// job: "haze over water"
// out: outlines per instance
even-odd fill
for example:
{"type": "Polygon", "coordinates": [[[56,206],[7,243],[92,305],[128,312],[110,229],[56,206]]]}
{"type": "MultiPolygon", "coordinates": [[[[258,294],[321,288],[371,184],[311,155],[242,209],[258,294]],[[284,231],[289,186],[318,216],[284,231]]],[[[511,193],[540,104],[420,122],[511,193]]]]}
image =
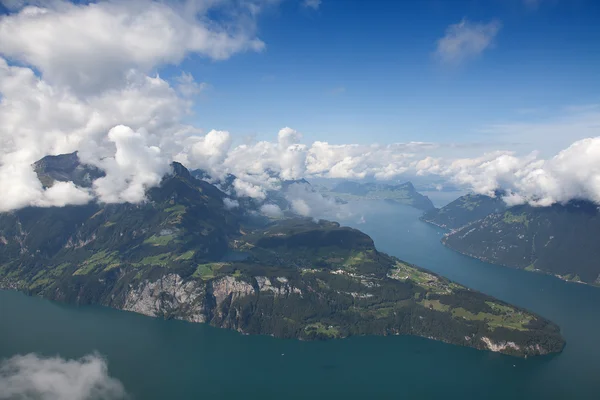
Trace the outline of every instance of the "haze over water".
{"type": "Polygon", "coordinates": [[[532,358],[525,360],[414,337],[361,337],[323,342],[305,342],[275,339],[267,336],[244,336],[234,332],[198,324],[161,320],[101,307],[77,307],[54,303],[8,291],[0,291],[0,358],[33,352],[70,358],[76,358],[96,351],[107,358],[110,375],[119,379],[134,399],[242,398],[256,399],[273,398],[299,399],[308,398],[442,398],[449,399],[478,398],[503,399],[508,398],[593,399],[600,391],[597,375],[600,364],[600,316],[596,310],[600,300],[600,289],[561,281],[553,277],[491,265],[458,254],[441,245],[442,230],[417,220],[421,212],[411,208],[379,202],[364,202],[354,205],[354,216],[341,223],[356,227],[371,235],[378,249],[433,271],[465,285],[540,314],[559,324],[567,341],[565,351],[559,355],[532,358]]]}

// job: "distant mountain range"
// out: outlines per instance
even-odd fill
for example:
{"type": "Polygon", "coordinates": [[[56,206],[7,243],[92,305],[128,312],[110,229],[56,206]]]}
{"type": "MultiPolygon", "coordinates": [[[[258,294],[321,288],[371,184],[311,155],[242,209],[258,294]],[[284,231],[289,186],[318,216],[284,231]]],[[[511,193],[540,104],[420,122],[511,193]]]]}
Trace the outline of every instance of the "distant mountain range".
{"type": "Polygon", "coordinates": [[[565,205],[557,204],[550,207],[534,207],[527,205],[507,207],[499,197],[495,198],[479,195],[466,195],[442,208],[425,214],[422,219],[426,221],[453,230],[442,239],[445,245],[461,253],[493,263],[516,268],[553,274],[562,279],[600,285],[600,217],[597,205],[586,201],[572,201],[565,205]]]}
{"type": "MultiPolygon", "coordinates": [[[[81,304],[99,304],[152,316],[200,322],[253,334],[268,334],[286,338],[321,339],[363,335],[417,335],[456,344],[521,356],[545,354],[562,351],[564,341],[557,326],[544,318],[469,289],[424,270],[377,251],[371,238],[362,232],[331,222],[300,218],[290,218],[272,222],[243,207],[224,207],[226,194],[210,183],[196,178],[181,164],[173,163],[171,174],[165,176],[160,186],[147,190],[147,201],[139,204],[103,204],[92,202],[86,205],[45,208],[31,207],[0,214],[0,288],[10,288],[51,299],[81,304]]],[[[79,164],[75,154],[43,159],[35,165],[40,179],[65,180],[74,177],[89,184],[87,166],[79,164]]]]}
{"type": "Polygon", "coordinates": [[[350,200],[370,199],[371,200],[384,200],[400,204],[408,205],[426,211],[435,209],[431,200],[417,191],[411,182],[407,182],[402,184],[366,183],[362,183],[350,181],[344,181],[335,185],[328,193],[329,195],[345,201],[350,200]]]}
{"type": "Polygon", "coordinates": [[[468,194],[460,197],[442,208],[429,210],[422,216],[422,220],[447,229],[452,230],[457,229],[483,218],[490,214],[505,211],[506,205],[500,197],[492,197],[474,194],[468,194]]]}

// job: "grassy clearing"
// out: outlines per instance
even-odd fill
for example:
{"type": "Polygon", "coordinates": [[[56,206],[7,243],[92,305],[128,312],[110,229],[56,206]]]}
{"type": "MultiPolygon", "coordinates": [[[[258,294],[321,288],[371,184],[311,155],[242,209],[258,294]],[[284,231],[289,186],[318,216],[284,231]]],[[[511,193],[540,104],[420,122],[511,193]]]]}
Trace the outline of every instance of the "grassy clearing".
{"type": "Polygon", "coordinates": [[[472,211],[480,205],[481,201],[479,200],[473,199],[472,196],[468,195],[463,197],[463,200],[459,207],[467,210],[472,211]]]}
{"type": "Polygon", "coordinates": [[[103,250],[92,255],[88,260],[84,261],[80,268],[75,271],[72,275],[86,275],[90,273],[99,267],[103,266],[107,266],[121,263],[117,255],[117,252],[107,252],[103,250]]]}
{"type": "Polygon", "coordinates": [[[462,289],[462,286],[454,283],[449,283],[432,274],[426,272],[413,267],[401,262],[397,262],[395,266],[388,275],[390,278],[399,280],[404,282],[408,280],[425,289],[428,293],[447,294],[455,290],[462,289]]]}
{"type": "Polygon", "coordinates": [[[438,300],[430,300],[424,299],[417,304],[419,304],[426,308],[431,309],[438,311],[445,312],[449,310],[451,308],[447,305],[443,304],[438,300]]]}
{"type": "Polygon", "coordinates": [[[368,250],[370,251],[354,252],[344,261],[343,265],[344,269],[355,270],[359,266],[371,260],[370,254],[372,251],[368,250]]]}
{"type": "MultiPolygon", "coordinates": [[[[209,280],[215,278],[218,273],[219,269],[226,265],[230,265],[227,263],[209,263],[205,264],[199,264],[196,269],[192,276],[192,277],[199,278],[203,280],[209,280]]],[[[237,270],[238,276],[241,274],[237,270]]]]}
{"type": "Polygon", "coordinates": [[[154,235],[147,239],[142,243],[147,244],[154,246],[165,246],[171,242],[175,237],[175,235],[171,234],[169,235],[154,235]]]}
{"type": "Polygon", "coordinates": [[[170,213],[174,213],[179,214],[185,213],[186,209],[186,207],[182,205],[174,205],[174,206],[167,208],[163,211],[170,213]]]}
{"type": "Polygon", "coordinates": [[[397,262],[395,267],[390,274],[392,278],[403,281],[410,280],[420,285],[428,282],[437,280],[437,277],[433,275],[417,269],[401,262],[397,262]]]}
{"type": "Polygon", "coordinates": [[[489,306],[496,312],[503,314],[506,314],[513,313],[516,311],[513,307],[507,306],[492,302],[488,301],[484,302],[489,306]]]}
{"type": "Polygon", "coordinates": [[[168,216],[167,222],[172,224],[176,224],[181,222],[186,212],[186,207],[182,205],[175,205],[173,206],[165,209],[164,211],[168,213],[169,213],[169,218],[168,216]]]}
{"type": "Polygon", "coordinates": [[[49,271],[51,276],[56,277],[62,275],[67,268],[71,267],[72,264],[67,263],[63,263],[53,268],[49,271]]]}
{"type": "Polygon", "coordinates": [[[524,224],[527,228],[529,224],[529,222],[526,214],[513,214],[509,211],[508,211],[504,213],[503,221],[508,224],[524,224]]]}
{"type": "Polygon", "coordinates": [[[34,281],[33,281],[31,285],[29,285],[28,289],[33,290],[40,287],[44,287],[47,286],[53,282],[54,282],[54,280],[49,278],[42,278],[34,281]]]}
{"type": "Polygon", "coordinates": [[[492,330],[498,327],[502,327],[510,329],[525,331],[529,330],[525,326],[532,320],[527,316],[520,312],[508,307],[494,304],[495,311],[506,310],[510,310],[510,312],[499,315],[481,312],[477,314],[474,314],[462,308],[457,308],[450,310],[454,318],[463,318],[469,320],[474,320],[485,321],[492,330]]]}
{"type": "Polygon", "coordinates": [[[390,316],[394,312],[394,308],[392,307],[381,307],[373,310],[374,317],[379,319],[382,318],[386,318],[390,316]]]}
{"type": "Polygon", "coordinates": [[[137,265],[141,265],[146,266],[151,265],[167,267],[172,259],[172,256],[170,252],[166,253],[164,253],[153,256],[149,256],[142,259],[137,265]]]}
{"type": "Polygon", "coordinates": [[[304,328],[307,333],[315,332],[315,333],[326,336],[332,338],[340,337],[339,331],[336,327],[332,326],[326,326],[322,323],[318,322],[318,323],[309,324],[304,328]]]}
{"type": "Polygon", "coordinates": [[[191,250],[182,254],[175,259],[176,260],[188,260],[192,259],[195,253],[195,251],[191,250]]]}
{"type": "Polygon", "coordinates": [[[115,263],[109,264],[108,266],[104,268],[103,272],[106,272],[119,267],[121,266],[121,264],[117,262],[115,263]]]}

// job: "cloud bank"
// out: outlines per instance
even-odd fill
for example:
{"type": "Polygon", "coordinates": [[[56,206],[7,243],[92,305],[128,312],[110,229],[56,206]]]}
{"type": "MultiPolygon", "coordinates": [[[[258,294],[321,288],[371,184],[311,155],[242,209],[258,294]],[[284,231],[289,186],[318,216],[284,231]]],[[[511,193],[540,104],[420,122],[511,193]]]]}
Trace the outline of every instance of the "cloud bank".
{"type": "MultiPolygon", "coordinates": [[[[571,137],[588,137],[574,143],[554,157],[541,158],[538,154],[521,155],[500,151],[467,158],[451,158],[448,151],[462,146],[422,142],[386,144],[333,144],[323,141],[303,143],[301,133],[287,126],[281,129],[274,140],[237,144],[233,134],[216,128],[207,132],[181,122],[190,113],[193,98],[207,83],[197,83],[192,75],[182,71],[169,80],[155,73],[162,65],[175,65],[191,54],[220,62],[243,51],[262,51],[266,45],[256,36],[255,21],[261,10],[276,0],[163,2],[144,0],[121,2],[107,1],[76,5],[59,0],[21,8],[0,18],[0,193],[0,212],[31,206],[49,207],[98,201],[108,203],[143,202],[148,188],[158,185],[174,160],[192,169],[203,169],[215,180],[224,180],[230,173],[237,177],[231,184],[236,195],[254,198],[259,205],[266,201],[269,191],[277,190],[285,180],[325,178],[396,180],[415,175],[435,175],[479,193],[493,194],[496,189],[506,189],[509,203],[527,202],[540,206],[577,198],[600,202],[599,106],[592,106],[569,114],[554,124],[503,124],[485,128],[495,137],[520,138],[527,131],[536,137],[547,135],[558,137],[563,130],[571,137]],[[77,151],[82,161],[104,170],[107,175],[94,181],[91,188],[81,188],[68,181],[44,189],[32,169],[32,163],[45,156],[77,151]],[[222,21],[210,20],[212,14],[223,15],[222,21]]],[[[464,20],[450,27],[438,44],[437,53],[442,61],[456,63],[477,55],[489,47],[501,27],[496,21],[484,24],[464,20]]],[[[289,187],[285,195],[295,212],[302,215],[330,214],[341,207],[304,187],[289,187]]],[[[263,212],[276,217],[281,212],[267,204],[263,212]]],[[[239,204],[232,199],[223,203],[231,209],[239,204]]]]}
{"type": "Polygon", "coordinates": [[[0,362],[0,399],[81,400],[114,400],[128,398],[123,385],[117,380],[109,376],[106,361],[96,355],[89,355],[77,360],[67,360],[59,357],[49,358],[44,358],[34,354],[30,354],[23,356],[17,356],[0,362]]]}
{"type": "MultiPolygon", "coordinates": [[[[54,0],[24,7],[0,18],[0,164],[0,192],[12,194],[0,200],[0,212],[27,206],[59,206],[69,203],[79,204],[94,198],[104,202],[143,202],[145,189],[157,184],[168,169],[169,162],[187,146],[184,138],[202,133],[197,129],[180,123],[182,117],[188,113],[191,105],[190,97],[203,87],[185,72],[171,83],[154,72],[163,65],[177,64],[187,55],[192,54],[218,61],[244,51],[262,51],[265,45],[255,34],[254,20],[260,11],[270,0],[250,0],[240,4],[223,1],[199,1],[164,2],[144,0],[117,2],[108,1],[78,4],[54,0]],[[106,170],[107,176],[95,182],[91,192],[65,183],[45,190],[36,181],[31,164],[46,155],[77,151],[82,161],[106,170]],[[210,20],[208,13],[217,10],[222,17],[220,21],[210,20]]],[[[198,145],[195,154],[203,155],[202,145],[198,145]]],[[[214,145],[208,136],[205,149],[214,145]]]]}

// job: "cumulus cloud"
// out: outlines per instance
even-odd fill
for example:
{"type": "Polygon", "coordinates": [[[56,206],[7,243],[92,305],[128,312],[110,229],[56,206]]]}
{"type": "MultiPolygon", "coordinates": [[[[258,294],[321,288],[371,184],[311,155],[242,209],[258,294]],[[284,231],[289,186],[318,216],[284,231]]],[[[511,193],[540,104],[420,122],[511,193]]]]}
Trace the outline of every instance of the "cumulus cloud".
{"type": "Polygon", "coordinates": [[[45,358],[33,354],[18,356],[0,362],[0,399],[81,400],[114,400],[127,398],[123,385],[117,380],[108,375],[108,369],[105,360],[96,355],[89,355],[77,360],[68,360],[57,357],[45,358]]]}
{"type": "Polygon", "coordinates": [[[325,197],[321,194],[313,190],[309,185],[301,183],[295,183],[288,186],[285,192],[285,197],[288,201],[293,212],[299,215],[307,217],[322,218],[345,219],[352,215],[349,207],[345,204],[338,203],[335,199],[329,197],[325,197]]]}
{"type": "Polygon", "coordinates": [[[92,200],[93,197],[87,189],[78,188],[71,182],[59,182],[48,189],[44,190],[34,171],[29,165],[17,163],[11,164],[9,163],[0,169],[0,188],[6,188],[2,192],[0,199],[0,212],[8,211],[24,207],[29,205],[43,207],[60,207],[70,204],[84,204],[92,200]]]}
{"type": "Polygon", "coordinates": [[[16,12],[0,16],[0,161],[0,192],[13,194],[0,198],[0,210],[5,211],[30,205],[45,206],[82,203],[96,198],[106,202],[143,202],[145,189],[157,184],[168,169],[168,163],[181,153],[200,159],[207,156],[209,164],[220,162],[218,145],[227,147],[227,137],[211,134],[198,138],[199,130],[181,123],[181,119],[191,108],[189,97],[203,88],[185,73],[171,83],[150,72],[164,64],[177,64],[186,54],[195,53],[216,60],[226,59],[235,53],[248,50],[259,51],[265,46],[254,34],[253,20],[266,0],[247,1],[236,10],[232,3],[187,1],[172,3],[144,0],[121,2],[108,1],[78,4],[57,0],[49,2],[37,2],[33,5],[13,4],[16,12]],[[92,192],[67,183],[44,189],[36,180],[30,164],[47,155],[67,153],[79,150],[81,160],[106,170],[107,175],[94,183],[92,192]],[[214,7],[227,7],[222,14],[230,16],[222,23],[210,20],[207,15],[214,7]]]}
{"type": "Polygon", "coordinates": [[[196,169],[202,169],[208,172],[215,178],[223,178],[227,170],[223,165],[232,143],[232,139],[230,133],[225,131],[212,130],[203,136],[192,136],[185,139],[183,148],[181,153],[176,156],[177,160],[190,167],[196,169]]]}
{"type": "Polygon", "coordinates": [[[228,210],[239,207],[239,202],[236,200],[228,198],[224,198],[223,201],[225,209],[229,209],[228,210]]]}
{"type": "Polygon", "coordinates": [[[574,199],[587,200],[600,204],[600,136],[577,141],[550,159],[542,159],[535,152],[525,156],[518,156],[509,152],[497,152],[474,158],[453,160],[454,161],[430,160],[421,164],[423,173],[431,172],[447,177],[457,184],[470,188],[477,193],[493,196],[498,189],[506,193],[504,200],[511,205],[526,203],[536,206],[547,206],[557,203],[564,203],[574,199]]]}
{"type": "Polygon", "coordinates": [[[196,95],[202,92],[208,85],[203,82],[200,83],[195,81],[194,77],[190,73],[182,72],[180,76],[175,79],[177,91],[184,97],[191,97],[196,95]]]}
{"type": "MultiPolygon", "coordinates": [[[[280,130],[274,140],[236,144],[233,135],[223,130],[204,131],[181,122],[192,108],[192,97],[205,87],[186,72],[168,81],[154,72],[165,64],[176,64],[191,52],[217,61],[241,51],[259,51],[265,46],[255,35],[254,20],[264,6],[276,0],[247,0],[243,2],[203,1],[166,2],[145,0],[73,4],[57,0],[17,9],[14,13],[0,16],[0,193],[0,212],[28,206],[60,206],[97,200],[108,203],[144,201],[146,189],[158,185],[174,159],[192,169],[201,168],[216,180],[235,175],[230,195],[245,196],[264,202],[269,191],[279,189],[282,180],[329,178],[393,180],[407,174],[436,175],[480,193],[493,194],[497,188],[507,189],[507,201],[544,205],[581,197],[598,202],[596,146],[600,116],[598,105],[570,110],[561,119],[543,123],[504,124],[485,127],[485,133],[508,140],[525,137],[562,138],[561,149],[582,138],[554,158],[545,159],[536,154],[521,156],[508,152],[488,152],[479,157],[455,158],[438,154],[449,146],[424,142],[364,145],[360,144],[302,143],[302,134],[288,126],[280,130]],[[32,163],[47,155],[77,151],[82,161],[104,170],[107,175],[94,181],[91,188],[80,188],[71,183],[57,183],[46,190],[33,172],[32,163]],[[210,15],[226,15],[225,22],[211,21],[210,15]]],[[[436,54],[442,62],[459,63],[488,49],[500,28],[499,22],[475,23],[465,20],[449,27],[444,38],[439,40],[436,54]]],[[[344,211],[340,206],[310,190],[292,185],[286,194],[293,210],[302,215],[331,214],[344,211]]],[[[268,204],[265,210],[273,215],[282,213],[268,204]]],[[[224,207],[235,207],[234,200],[225,199],[224,207]]],[[[467,148],[456,144],[452,149],[467,148]]]]}
{"type": "MultiPolygon", "coordinates": [[[[208,23],[197,15],[164,3],[145,0],[133,0],[120,2],[105,2],[77,5],[62,1],[48,1],[45,7],[29,6],[17,13],[3,17],[0,21],[0,52],[6,56],[38,68],[44,77],[52,84],[72,87],[78,93],[95,93],[104,89],[121,87],[128,71],[133,69],[148,73],[159,64],[178,64],[187,53],[197,53],[216,60],[228,59],[234,53],[246,50],[262,50],[265,44],[254,36],[252,30],[246,29],[229,30],[214,23],[208,23]]],[[[238,24],[238,29],[245,26],[238,24]]]]}
{"type": "Polygon", "coordinates": [[[279,218],[283,217],[283,213],[279,206],[275,205],[277,204],[273,204],[267,203],[269,204],[263,204],[260,208],[260,212],[264,215],[271,218],[279,218]]]}
{"type": "Polygon", "coordinates": [[[475,57],[479,55],[493,44],[493,40],[498,33],[501,27],[501,22],[494,20],[488,23],[474,23],[469,21],[465,18],[459,23],[450,25],[447,29],[444,36],[437,41],[437,46],[434,55],[441,63],[447,64],[456,65],[475,57]]]}
{"type": "Polygon", "coordinates": [[[93,184],[94,190],[98,196],[99,200],[106,203],[139,202],[144,200],[146,189],[158,185],[165,174],[169,171],[170,165],[169,160],[162,155],[159,147],[147,145],[146,131],[141,130],[137,132],[126,126],[120,125],[111,129],[108,133],[108,140],[114,144],[116,149],[114,157],[103,158],[99,160],[95,157],[89,159],[83,158],[83,161],[98,166],[106,172],[106,176],[95,180],[93,184]]]}
{"type": "Polygon", "coordinates": [[[238,178],[233,181],[233,187],[235,191],[238,196],[246,197],[250,197],[255,199],[264,200],[266,197],[266,188],[258,184],[254,184],[238,178]]]}

